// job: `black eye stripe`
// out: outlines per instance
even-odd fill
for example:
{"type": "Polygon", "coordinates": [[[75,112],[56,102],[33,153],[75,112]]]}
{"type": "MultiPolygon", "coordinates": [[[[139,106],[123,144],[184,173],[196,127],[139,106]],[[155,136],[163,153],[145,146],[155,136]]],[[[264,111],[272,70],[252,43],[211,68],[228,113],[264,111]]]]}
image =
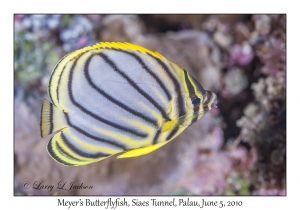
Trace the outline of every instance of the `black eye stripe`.
{"type": "Polygon", "coordinates": [[[192,100],[192,104],[194,104],[195,105],[200,103],[200,98],[195,98],[193,99],[192,100]]]}

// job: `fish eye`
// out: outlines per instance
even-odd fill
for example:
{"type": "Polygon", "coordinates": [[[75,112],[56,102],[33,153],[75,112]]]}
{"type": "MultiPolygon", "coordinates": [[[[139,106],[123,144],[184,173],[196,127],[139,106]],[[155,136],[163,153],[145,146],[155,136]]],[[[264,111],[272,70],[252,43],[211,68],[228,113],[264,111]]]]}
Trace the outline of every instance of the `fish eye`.
{"type": "Polygon", "coordinates": [[[192,99],[192,104],[194,104],[195,105],[200,103],[200,98],[196,97],[197,98],[192,99]]]}

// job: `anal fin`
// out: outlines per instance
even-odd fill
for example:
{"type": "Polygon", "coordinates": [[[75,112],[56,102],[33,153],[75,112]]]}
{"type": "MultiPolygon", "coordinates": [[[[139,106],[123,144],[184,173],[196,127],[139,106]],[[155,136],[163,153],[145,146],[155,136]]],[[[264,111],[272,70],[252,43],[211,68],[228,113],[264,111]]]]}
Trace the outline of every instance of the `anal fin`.
{"type": "Polygon", "coordinates": [[[100,161],[107,158],[111,156],[111,154],[107,154],[100,152],[88,152],[79,147],[75,146],[75,141],[69,134],[73,131],[69,131],[68,127],[63,129],[63,130],[57,133],[52,137],[47,146],[47,150],[49,155],[57,162],[66,166],[80,166],[89,164],[100,161]]]}
{"type": "Polygon", "coordinates": [[[175,119],[169,120],[171,121],[166,121],[162,123],[161,130],[162,132],[166,132],[171,130],[176,126],[184,127],[185,128],[191,125],[192,120],[200,115],[202,116],[201,113],[197,112],[195,113],[187,114],[175,119]]]}

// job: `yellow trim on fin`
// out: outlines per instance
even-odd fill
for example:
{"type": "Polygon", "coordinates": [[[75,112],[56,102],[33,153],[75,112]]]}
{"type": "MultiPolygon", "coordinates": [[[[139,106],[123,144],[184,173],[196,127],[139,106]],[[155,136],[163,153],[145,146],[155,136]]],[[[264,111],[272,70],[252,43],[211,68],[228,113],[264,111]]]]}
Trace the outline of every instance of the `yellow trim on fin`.
{"type": "Polygon", "coordinates": [[[99,49],[116,48],[126,50],[140,51],[140,52],[144,53],[148,53],[155,57],[160,58],[164,58],[164,56],[157,52],[152,51],[139,45],[126,42],[101,42],[92,46],[93,49],[99,49]]]}
{"type": "Polygon", "coordinates": [[[166,121],[162,124],[161,128],[162,126],[162,128],[161,132],[165,132],[170,130],[175,127],[175,126],[177,123],[177,121],[176,120],[172,120],[170,121],[166,121]]]}
{"type": "Polygon", "coordinates": [[[140,148],[130,150],[116,157],[119,158],[125,158],[136,157],[148,154],[158,149],[167,143],[169,142],[162,142],[164,143],[156,144],[140,148]]]}

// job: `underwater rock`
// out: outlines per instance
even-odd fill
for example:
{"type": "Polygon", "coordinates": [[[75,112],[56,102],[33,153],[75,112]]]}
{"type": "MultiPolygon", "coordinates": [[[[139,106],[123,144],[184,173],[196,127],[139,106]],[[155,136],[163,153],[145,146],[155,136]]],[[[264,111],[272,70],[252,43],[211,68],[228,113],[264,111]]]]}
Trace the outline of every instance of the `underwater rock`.
{"type": "Polygon", "coordinates": [[[241,69],[237,68],[233,68],[226,73],[223,78],[224,84],[224,88],[222,91],[222,95],[223,93],[224,97],[231,97],[237,95],[243,91],[248,85],[248,83],[247,78],[245,74],[241,69]]]}
{"type": "Polygon", "coordinates": [[[251,46],[249,44],[245,43],[241,44],[243,45],[234,45],[230,50],[230,61],[232,64],[236,64],[242,66],[244,66],[250,63],[252,60],[254,56],[254,53],[251,46]]]}
{"type": "Polygon", "coordinates": [[[256,99],[256,104],[253,103],[248,105],[245,110],[245,114],[241,119],[237,121],[237,126],[242,127],[241,135],[244,141],[246,141],[252,146],[256,153],[257,159],[251,172],[251,178],[256,190],[257,189],[271,189],[283,191],[285,190],[286,175],[286,109],[285,105],[286,101],[285,76],[280,74],[275,77],[270,76],[265,79],[260,79],[259,82],[253,85],[254,94],[256,99]]]}

